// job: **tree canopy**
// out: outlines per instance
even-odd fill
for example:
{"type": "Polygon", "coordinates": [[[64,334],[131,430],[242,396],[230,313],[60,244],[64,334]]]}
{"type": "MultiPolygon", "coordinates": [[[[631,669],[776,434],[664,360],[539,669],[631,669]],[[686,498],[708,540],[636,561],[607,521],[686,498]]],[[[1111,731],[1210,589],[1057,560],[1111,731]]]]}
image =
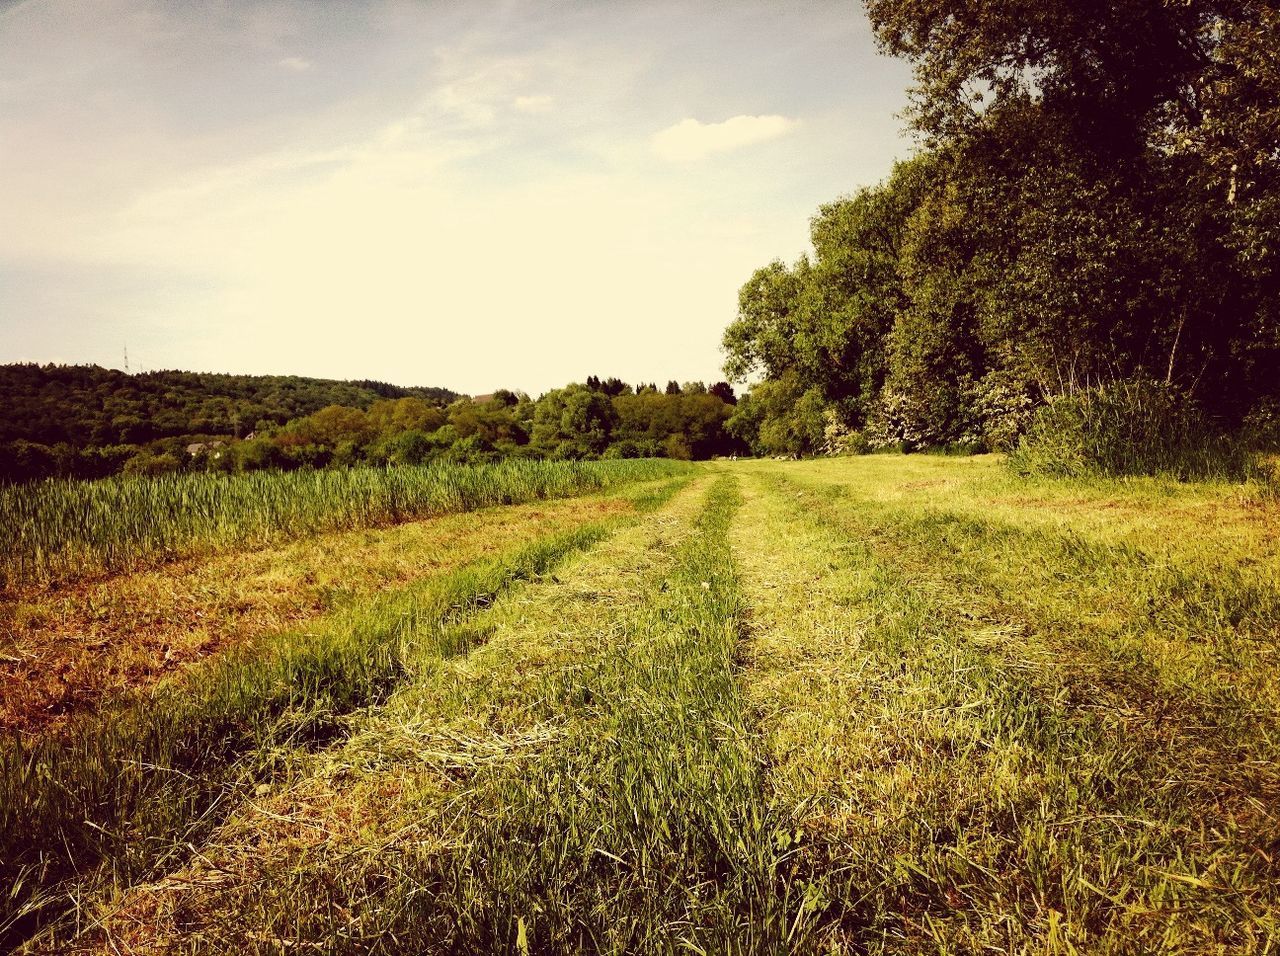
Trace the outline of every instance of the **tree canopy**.
{"type": "Polygon", "coordinates": [[[1004,0],[959,5],[941,0],[867,0],[868,14],[883,50],[911,61],[915,76],[909,118],[924,147],[881,183],[823,206],[810,222],[813,253],[790,266],[776,261],[756,271],[741,288],[738,316],[725,332],[726,373],[737,381],[761,376],[750,415],[739,413],[736,433],[762,450],[805,451],[813,445],[818,400],[828,421],[824,443],[856,431],[873,444],[1007,446],[1025,428],[1031,409],[1059,394],[1105,382],[1145,378],[1181,390],[1229,429],[1280,409],[1280,278],[1274,273],[1280,224],[1280,67],[1274,49],[1278,14],[1271,3],[1139,0],[1117,3],[1004,0]]]}

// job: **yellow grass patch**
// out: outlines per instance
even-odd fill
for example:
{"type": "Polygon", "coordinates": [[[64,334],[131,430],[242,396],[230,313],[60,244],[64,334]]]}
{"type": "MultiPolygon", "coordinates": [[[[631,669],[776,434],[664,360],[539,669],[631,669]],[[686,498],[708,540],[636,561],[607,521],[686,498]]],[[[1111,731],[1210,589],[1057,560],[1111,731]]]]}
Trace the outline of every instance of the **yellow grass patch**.
{"type": "Polygon", "coordinates": [[[624,499],[594,496],[487,509],[384,528],[326,534],[276,547],[173,563],[151,570],[76,586],[46,590],[29,589],[0,604],[0,731],[44,732],[73,714],[93,709],[123,693],[145,687],[227,647],[242,644],[264,634],[295,627],[366,596],[497,554],[533,536],[555,533],[631,509],[624,499]]]}

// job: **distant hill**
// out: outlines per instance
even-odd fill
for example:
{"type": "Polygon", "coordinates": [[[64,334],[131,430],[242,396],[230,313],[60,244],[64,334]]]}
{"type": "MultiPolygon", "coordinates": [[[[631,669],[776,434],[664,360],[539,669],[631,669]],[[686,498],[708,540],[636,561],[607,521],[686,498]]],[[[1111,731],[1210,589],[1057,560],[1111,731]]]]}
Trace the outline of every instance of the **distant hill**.
{"type": "Polygon", "coordinates": [[[159,371],[131,374],[96,366],[15,364],[0,367],[0,445],[21,440],[48,446],[64,443],[77,449],[115,445],[139,445],[159,440],[201,436],[244,436],[262,425],[283,423],[334,404],[364,408],[383,398],[417,397],[444,405],[460,397],[458,393],[440,387],[402,387],[372,380],[342,381],[294,376],[261,376],[159,371]]]}

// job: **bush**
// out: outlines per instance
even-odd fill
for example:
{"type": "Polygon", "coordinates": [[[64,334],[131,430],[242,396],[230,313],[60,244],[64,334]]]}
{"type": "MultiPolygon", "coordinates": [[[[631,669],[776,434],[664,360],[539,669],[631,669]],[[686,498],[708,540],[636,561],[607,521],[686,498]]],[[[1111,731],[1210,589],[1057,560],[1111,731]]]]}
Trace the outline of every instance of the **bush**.
{"type": "Polygon", "coordinates": [[[1275,453],[1280,451],[1280,400],[1270,399],[1258,404],[1245,419],[1243,430],[1250,447],[1262,451],[1275,453]]]}
{"type": "Polygon", "coordinates": [[[1008,451],[1017,447],[1020,438],[1031,424],[1036,408],[1030,384],[1007,372],[994,371],[987,374],[970,389],[967,397],[975,424],[961,440],[962,444],[998,451],[1008,451]]]}
{"type": "Polygon", "coordinates": [[[643,457],[640,448],[634,441],[626,439],[613,442],[605,451],[601,457],[606,460],[631,459],[643,457]]]}
{"type": "Polygon", "coordinates": [[[125,462],[122,473],[127,476],[155,476],[175,474],[182,470],[183,463],[174,453],[167,453],[156,455],[144,449],[125,462]]]}
{"type": "Polygon", "coordinates": [[[871,412],[865,434],[866,440],[874,450],[899,450],[908,452],[942,442],[944,437],[931,431],[921,423],[927,417],[924,406],[911,395],[886,387],[882,391],[871,412]]]}
{"type": "Polygon", "coordinates": [[[1243,480],[1261,476],[1261,469],[1247,447],[1204,414],[1195,401],[1183,391],[1148,379],[1134,379],[1060,396],[1038,409],[1008,464],[1021,475],[1039,474],[1059,477],[1149,475],[1166,475],[1182,480],[1207,479],[1243,480]]]}
{"type": "Polygon", "coordinates": [[[853,428],[842,420],[836,409],[830,407],[824,411],[824,435],[822,449],[823,453],[830,456],[860,455],[869,453],[872,449],[863,432],[853,428]]]}

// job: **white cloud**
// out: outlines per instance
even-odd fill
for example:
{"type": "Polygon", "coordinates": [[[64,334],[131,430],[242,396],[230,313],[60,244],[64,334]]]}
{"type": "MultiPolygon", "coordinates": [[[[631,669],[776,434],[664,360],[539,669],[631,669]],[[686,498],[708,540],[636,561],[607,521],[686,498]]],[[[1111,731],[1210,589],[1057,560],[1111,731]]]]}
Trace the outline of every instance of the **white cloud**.
{"type": "Polygon", "coordinates": [[[469,81],[460,83],[448,83],[437,88],[432,98],[436,108],[445,113],[450,114],[467,126],[484,127],[492,124],[495,117],[494,108],[477,81],[469,81]]]}
{"type": "Polygon", "coordinates": [[[305,58],[293,56],[279,60],[278,65],[292,72],[304,72],[311,69],[313,63],[305,58]]]}
{"type": "Polygon", "coordinates": [[[662,159],[674,162],[695,161],[714,153],[728,151],[779,137],[792,129],[798,121],[779,115],[738,115],[719,123],[705,124],[693,118],[687,118],[655,134],[650,142],[654,151],[662,159]]]}
{"type": "Polygon", "coordinates": [[[554,100],[552,96],[543,94],[544,95],[527,95],[517,96],[513,101],[513,105],[518,111],[530,113],[541,113],[549,111],[553,107],[554,100]]]}

